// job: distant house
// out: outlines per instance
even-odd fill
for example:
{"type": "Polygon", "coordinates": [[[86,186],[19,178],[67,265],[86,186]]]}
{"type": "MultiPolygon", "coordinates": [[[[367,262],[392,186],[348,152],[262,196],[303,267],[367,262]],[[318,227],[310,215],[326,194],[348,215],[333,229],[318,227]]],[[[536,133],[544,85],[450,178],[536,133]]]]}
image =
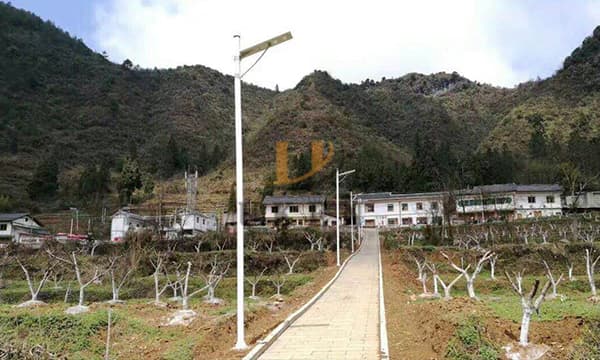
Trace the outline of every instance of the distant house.
{"type": "Polygon", "coordinates": [[[596,211],[600,210],[600,191],[587,191],[585,192],[581,192],[574,195],[569,195],[565,197],[565,206],[567,210],[576,211],[590,211],[594,210],[596,211]]]}
{"type": "Polygon", "coordinates": [[[448,194],[443,192],[396,194],[389,192],[375,193],[357,194],[355,204],[355,213],[358,219],[357,224],[367,227],[401,227],[422,226],[436,224],[440,224],[443,220],[443,209],[444,199],[448,194]]]}
{"type": "Polygon", "coordinates": [[[113,214],[111,222],[111,241],[116,242],[123,241],[128,232],[137,232],[145,229],[152,228],[156,225],[155,216],[144,216],[136,214],[124,209],[122,209],[113,214]]]}
{"type": "Polygon", "coordinates": [[[561,197],[562,189],[560,185],[554,184],[538,184],[528,185],[506,184],[496,184],[479,186],[457,192],[455,196],[456,200],[456,211],[460,219],[469,222],[483,222],[496,219],[509,220],[554,216],[562,214],[562,206],[561,197]]]}
{"type": "Polygon", "coordinates": [[[17,243],[29,244],[34,243],[39,243],[49,237],[49,232],[43,228],[43,225],[33,217],[26,213],[2,213],[0,216],[0,241],[5,242],[11,241],[17,243]]]}
{"type": "Polygon", "coordinates": [[[187,237],[193,236],[210,231],[217,231],[217,218],[215,214],[207,214],[196,211],[188,212],[183,211],[178,213],[172,224],[162,229],[168,239],[175,239],[180,236],[187,237]]]}
{"type": "Polygon", "coordinates": [[[326,225],[325,206],[325,197],[320,195],[294,196],[283,195],[285,196],[266,196],[263,202],[265,209],[265,221],[267,226],[271,227],[275,227],[279,221],[286,221],[293,226],[322,226],[326,225]]]}

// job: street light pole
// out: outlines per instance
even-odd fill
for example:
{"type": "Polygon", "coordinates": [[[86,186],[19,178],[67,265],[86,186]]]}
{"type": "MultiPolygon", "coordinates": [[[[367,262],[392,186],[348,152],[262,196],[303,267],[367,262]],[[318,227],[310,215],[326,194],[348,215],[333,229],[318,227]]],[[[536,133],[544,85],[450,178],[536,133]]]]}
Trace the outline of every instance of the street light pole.
{"type": "Polygon", "coordinates": [[[236,271],[237,281],[237,341],[235,345],[235,350],[243,350],[247,348],[245,341],[244,330],[244,250],[243,205],[243,161],[242,140],[241,85],[241,79],[240,34],[234,36],[237,49],[235,58],[234,81],[235,125],[235,146],[236,168],[236,210],[237,214],[236,219],[236,245],[237,267],[236,271]]]}
{"type": "Polygon", "coordinates": [[[353,203],[353,195],[351,190],[350,192],[350,198],[351,226],[351,250],[353,254],[354,252],[354,223],[353,216],[354,212],[353,203]]]}
{"type": "Polygon", "coordinates": [[[340,228],[339,205],[339,183],[345,179],[343,177],[340,182],[340,177],[348,175],[355,172],[355,170],[351,170],[341,173],[339,171],[336,167],[336,250],[337,266],[341,266],[340,257],[340,228]]]}
{"type": "Polygon", "coordinates": [[[337,266],[340,266],[340,236],[339,232],[340,228],[339,221],[340,223],[339,214],[339,169],[336,168],[336,250],[337,266]]]}
{"type": "MultiPolygon", "coordinates": [[[[241,60],[246,57],[253,55],[261,51],[265,52],[269,48],[291,39],[293,36],[288,32],[265,41],[243,50],[241,50],[241,38],[239,34],[234,35],[235,46],[234,67],[234,95],[235,117],[235,146],[236,168],[236,263],[237,297],[237,339],[234,350],[243,350],[247,348],[244,332],[244,225],[243,170],[242,132],[241,79],[245,74],[241,72],[241,60]]],[[[258,62],[259,58],[252,67],[258,62]]]]}

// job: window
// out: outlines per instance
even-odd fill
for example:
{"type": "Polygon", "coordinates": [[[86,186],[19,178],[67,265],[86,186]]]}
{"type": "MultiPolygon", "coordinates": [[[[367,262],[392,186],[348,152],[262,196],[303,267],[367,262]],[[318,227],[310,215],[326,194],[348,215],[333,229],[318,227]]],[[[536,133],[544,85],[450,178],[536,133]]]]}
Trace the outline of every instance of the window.
{"type": "Polygon", "coordinates": [[[387,211],[389,212],[393,212],[394,210],[394,205],[392,204],[388,204],[387,207],[387,211]]]}
{"type": "Polygon", "coordinates": [[[546,198],[546,202],[549,203],[554,203],[555,199],[554,200],[554,196],[547,196],[546,198]]]}
{"type": "Polygon", "coordinates": [[[419,210],[423,210],[423,204],[421,202],[417,202],[416,205],[416,209],[419,210]]]}
{"type": "Polygon", "coordinates": [[[309,212],[313,213],[316,212],[316,205],[309,205],[309,212]]]}
{"type": "Polygon", "coordinates": [[[417,217],[417,224],[422,225],[426,225],[428,223],[427,218],[428,217],[417,217]]]}
{"type": "Polygon", "coordinates": [[[0,231],[6,231],[7,229],[7,224],[0,224],[0,231]]]}
{"type": "Polygon", "coordinates": [[[299,209],[297,205],[294,205],[289,207],[289,212],[292,213],[298,213],[299,211],[299,209]]]}
{"type": "Polygon", "coordinates": [[[365,211],[368,212],[374,212],[374,204],[365,204],[365,211]]]}
{"type": "Polygon", "coordinates": [[[199,223],[200,221],[200,217],[196,217],[196,222],[199,223]]]}
{"type": "Polygon", "coordinates": [[[531,204],[536,202],[536,197],[534,196],[528,196],[528,203],[530,203],[531,204]]]}
{"type": "Polygon", "coordinates": [[[438,203],[436,202],[432,202],[431,205],[431,209],[434,210],[438,210],[438,203]]]}
{"type": "Polygon", "coordinates": [[[408,204],[406,203],[402,203],[401,205],[402,211],[408,211],[408,204]]]}
{"type": "Polygon", "coordinates": [[[271,206],[271,212],[274,213],[278,213],[278,206],[271,206]]]}
{"type": "Polygon", "coordinates": [[[388,225],[397,225],[398,223],[398,219],[396,218],[389,218],[387,219],[388,225]]]}
{"type": "Polygon", "coordinates": [[[406,218],[402,218],[402,224],[405,225],[411,225],[413,224],[412,219],[413,218],[407,217],[406,218]]]}

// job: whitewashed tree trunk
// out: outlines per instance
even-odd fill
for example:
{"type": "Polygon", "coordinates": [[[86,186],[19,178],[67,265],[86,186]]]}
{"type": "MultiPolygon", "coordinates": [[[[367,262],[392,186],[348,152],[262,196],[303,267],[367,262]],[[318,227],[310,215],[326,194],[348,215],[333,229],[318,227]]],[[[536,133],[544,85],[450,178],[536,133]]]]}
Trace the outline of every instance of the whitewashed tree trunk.
{"type": "Polygon", "coordinates": [[[457,271],[461,273],[465,276],[467,287],[468,296],[473,299],[478,299],[475,292],[474,286],[474,282],[477,276],[481,271],[485,262],[495,255],[492,251],[486,251],[476,264],[475,268],[471,274],[468,273],[468,269],[470,268],[470,264],[464,267],[464,263],[461,258],[461,267],[457,266],[446,254],[442,252],[442,254],[445,258],[449,260],[451,266],[457,271]]]}
{"type": "Polygon", "coordinates": [[[418,277],[416,278],[420,281],[422,281],[424,274],[424,270],[426,266],[427,265],[426,260],[419,261],[417,258],[414,258],[414,260],[417,265],[418,273],[418,277]]]}
{"type": "Polygon", "coordinates": [[[546,282],[538,297],[536,299],[535,297],[538,291],[540,282],[536,279],[532,289],[528,295],[524,294],[522,287],[513,281],[506,270],[505,274],[514,291],[521,297],[522,311],[523,311],[519,343],[522,346],[528,346],[528,336],[531,317],[534,312],[539,312],[540,307],[545,298],[547,292],[550,286],[550,282],[546,282]]]}
{"type": "Polygon", "coordinates": [[[595,276],[595,267],[600,259],[600,255],[594,259],[595,254],[593,249],[585,249],[585,253],[586,270],[590,287],[592,294],[592,296],[596,297],[597,293],[594,276],[595,276]]]}
{"type": "Polygon", "coordinates": [[[496,262],[498,258],[498,255],[493,255],[495,256],[490,257],[489,262],[490,260],[490,277],[492,280],[496,280],[495,273],[495,268],[496,262]]]}
{"type": "Polygon", "coordinates": [[[182,293],[182,310],[189,310],[189,299],[193,296],[201,292],[202,292],[208,288],[210,293],[210,289],[207,285],[188,294],[189,290],[189,279],[191,272],[191,266],[192,266],[191,262],[187,262],[187,268],[185,276],[183,280],[183,285],[181,293],[182,293]]]}
{"type": "Polygon", "coordinates": [[[575,281],[575,279],[573,275],[573,267],[574,267],[572,263],[569,263],[568,266],[568,277],[569,281],[575,281]]]}
{"type": "Polygon", "coordinates": [[[553,275],[549,266],[545,260],[544,259],[543,263],[546,269],[546,273],[552,287],[552,292],[550,296],[549,297],[553,299],[559,297],[557,290],[558,285],[559,285],[563,278],[563,274],[560,275],[558,279],[556,279],[553,275]]]}
{"type": "Polygon", "coordinates": [[[207,295],[205,298],[206,302],[213,304],[217,304],[221,302],[220,300],[215,297],[215,290],[220,282],[223,278],[229,269],[230,263],[228,262],[224,264],[219,262],[217,256],[215,255],[214,259],[211,263],[211,271],[206,275],[204,277],[206,283],[207,295]]]}
{"type": "Polygon", "coordinates": [[[38,300],[38,296],[41,290],[46,282],[49,278],[52,271],[53,265],[46,269],[43,274],[37,286],[35,286],[35,281],[29,271],[20,260],[20,259],[16,258],[17,262],[23,271],[25,275],[28,286],[31,296],[30,301],[21,305],[29,303],[44,304],[38,300]]]}
{"type": "Polygon", "coordinates": [[[284,253],[283,255],[289,270],[288,273],[288,274],[292,274],[293,272],[293,270],[296,264],[300,259],[302,255],[300,252],[297,257],[292,261],[291,262],[292,256],[291,258],[291,254],[289,258],[288,259],[288,255],[284,253]]]}
{"type": "Polygon", "coordinates": [[[449,301],[452,297],[451,296],[451,290],[452,288],[459,280],[465,274],[461,273],[456,277],[456,278],[447,285],[443,282],[443,281],[437,274],[435,275],[434,276],[442,287],[444,291],[444,299],[449,301]]]}
{"type": "Polygon", "coordinates": [[[250,298],[253,299],[259,299],[256,295],[256,289],[257,285],[261,280],[267,268],[266,267],[258,274],[253,276],[249,276],[245,279],[251,284],[252,289],[250,298]]]}

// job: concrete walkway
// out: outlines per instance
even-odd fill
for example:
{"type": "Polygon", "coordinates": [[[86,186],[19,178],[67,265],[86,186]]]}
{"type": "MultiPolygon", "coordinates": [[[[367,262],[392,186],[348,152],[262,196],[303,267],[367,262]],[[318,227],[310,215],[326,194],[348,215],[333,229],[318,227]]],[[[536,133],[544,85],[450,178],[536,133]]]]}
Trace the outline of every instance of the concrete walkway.
{"type": "Polygon", "coordinates": [[[315,304],[311,307],[274,342],[259,359],[264,360],[307,359],[379,359],[379,277],[378,250],[379,242],[376,229],[365,229],[365,242],[360,252],[350,260],[338,279],[315,304]]]}

